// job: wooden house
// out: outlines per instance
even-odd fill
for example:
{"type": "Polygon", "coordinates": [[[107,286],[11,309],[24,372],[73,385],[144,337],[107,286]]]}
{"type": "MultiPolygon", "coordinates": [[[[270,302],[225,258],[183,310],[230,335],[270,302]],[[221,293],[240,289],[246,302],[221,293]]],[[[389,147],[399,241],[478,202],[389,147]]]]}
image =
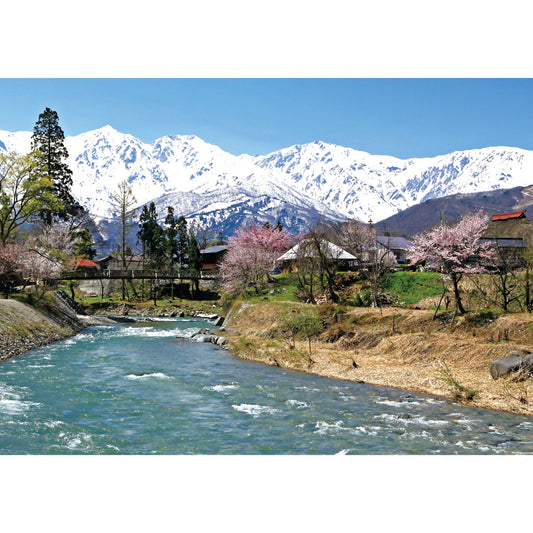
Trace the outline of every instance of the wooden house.
{"type": "Polygon", "coordinates": [[[218,271],[218,265],[225,255],[229,249],[229,245],[216,245],[218,246],[213,246],[200,250],[202,265],[202,269],[214,272],[218,271]]]}
{"type": "MultiPolygon", "coordinates": [[[[123,268],[122,256],[119,254],[112,254],[96,260],[102,269],[119,270],[123,268]]],[[[143,270],[143,260],[142,256],[138,255],[126,255],[126,269],[131,270],[143,270]]]]}
{"type": "Polygon", "coordinates": [[[490,223],[487,229],[483,234],[483,238],[494,239],[522,239],[528,243],[533,241],[533,225],[526,217],[526,210],[522,210],[517,212],[493,215],[490,223]]]}
{"type": "Polygon", "coordinates": [[[479,240],[486,243],[497,250],[495,263],[505,264],[514,268],[522,265],[522,258],[523,250],[531,243],[533,243],[533,225],[526,217],[526,210],[516,212],[493,215],[490,223],[487,229],[479,240]]]}

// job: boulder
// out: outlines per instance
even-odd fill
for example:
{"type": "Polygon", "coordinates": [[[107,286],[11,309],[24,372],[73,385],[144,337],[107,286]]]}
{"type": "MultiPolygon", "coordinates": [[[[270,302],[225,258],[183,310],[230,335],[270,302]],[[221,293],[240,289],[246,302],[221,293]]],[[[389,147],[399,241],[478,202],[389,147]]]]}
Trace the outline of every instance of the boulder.
{"type": "Polygon", "coordinates": [[[217,336],[216,339],[216,344],[220,346],[224,346],[228,344],[228,342],[226,338],[221,336],[217,336]]]}
{"type": "Polygon", "coordinates": [[[197,335],[193,338],[197,341],[195,342],[202,342],[215,343],[216,341],[216,336],[212,335],[208,335],[200,334],[201,335],[197,335]]]}
{"type": "Polygon", "coordinates": [[[527,351],[515,351],[505,358],[495,361],[490,364],[490,372],[493,379],[498,379],[499,377],[506,376],[515,371],[524,370],[532,374],[533,371],[533,354],[527,351]]]}
{"type": "Polygon", "coordinates": [[[224,317],[220,316],[215,320],[214,325],[215,327],[222,326],[224,322],[224,317]]]}

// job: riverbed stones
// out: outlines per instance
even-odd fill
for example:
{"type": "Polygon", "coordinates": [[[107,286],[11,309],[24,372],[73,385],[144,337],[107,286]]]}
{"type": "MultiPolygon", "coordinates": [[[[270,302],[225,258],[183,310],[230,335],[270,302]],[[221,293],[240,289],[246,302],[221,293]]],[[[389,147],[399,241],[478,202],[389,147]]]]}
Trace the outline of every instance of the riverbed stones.
{"type": "Polygon", "coordinates": [[[209,342],[215,344],[216,344],[216,342],[217,336],[213,335],[209,335],[202,334],[198,335],[195,335],[193,339],[197,342],[209,342]]]}
{"type": "Polygon", "coordinates": [[[226,338],[212,333],[210,329],[206,328],[202,328],[195,334],[190,338],[198,342],[206,342],[214,344],[223,347],[227,346],[228,342],[226,338]]]}
{"type": "Polygon", "coordinates": [[[508,375],[514,372],[525,371],[529,373],[533,373],[533,356],[532,352],[519,350],[520,351],[513,352],[505,358],[495,361],[490,364],[490,373],[494,380],[508,375]]]}

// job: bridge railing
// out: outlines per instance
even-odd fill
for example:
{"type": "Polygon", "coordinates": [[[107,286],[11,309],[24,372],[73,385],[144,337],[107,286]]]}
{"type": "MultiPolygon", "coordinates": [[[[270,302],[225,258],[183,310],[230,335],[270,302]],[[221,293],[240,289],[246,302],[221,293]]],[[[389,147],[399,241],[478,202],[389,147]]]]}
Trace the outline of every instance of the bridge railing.
{"type": "Polygon", "coordinates": [[[181,269],[177,270],[165,269],[104,269],[84,270],[63,271],[60,279],[65,280],[113,279],[157,279],[166,280],[175,279],[198,280],[204,279],[207,280],[217,279],[219,277],[215,272],[207,270],[197,270],[181,269]]]}

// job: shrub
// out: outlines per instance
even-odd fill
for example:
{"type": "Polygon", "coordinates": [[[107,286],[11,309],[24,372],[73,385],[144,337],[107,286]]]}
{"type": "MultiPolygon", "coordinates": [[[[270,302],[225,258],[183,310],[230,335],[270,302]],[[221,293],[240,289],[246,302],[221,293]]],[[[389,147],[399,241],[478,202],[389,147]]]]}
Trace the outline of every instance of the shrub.
{"type": "Polygon", "coordinates": [[[370,307],[372,302],[372,298],[371,291],[369,290],[363,290],[356,294],[353,305],[356,307],[370,307]]]}

